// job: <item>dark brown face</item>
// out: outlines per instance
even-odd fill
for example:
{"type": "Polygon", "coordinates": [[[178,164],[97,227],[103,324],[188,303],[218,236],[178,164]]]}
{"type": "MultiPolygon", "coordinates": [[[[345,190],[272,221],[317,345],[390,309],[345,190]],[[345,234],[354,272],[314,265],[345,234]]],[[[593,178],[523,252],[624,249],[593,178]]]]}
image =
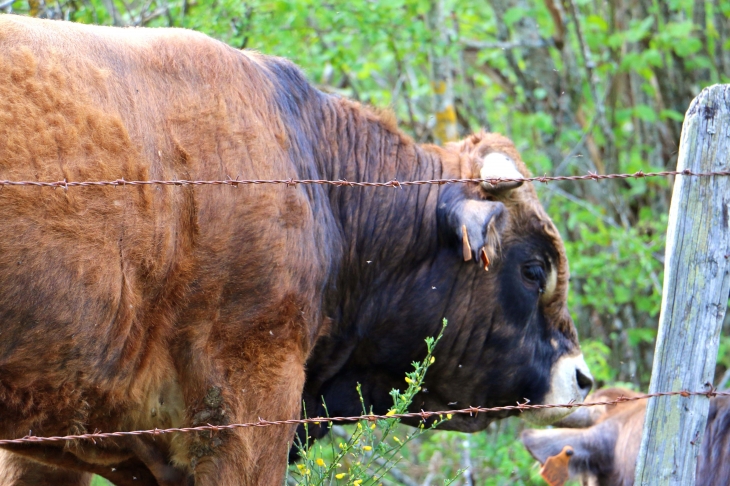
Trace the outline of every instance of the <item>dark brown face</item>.
{"type": "MultiPolygon", "coordinates": [[[[426,390],[417,397],[413,409],[439,410],[473,406],[495,406],[510,405],[528,400],[532,403],[566,403],[583,400],[592,385],[591,377],[572,334],[552,320],[547,308],[555,294],[559,256],[551,241],[538,227],[517,237],[503,239],[499,258],[495,258],[487,273],[479,264],[469,264],[463,269],[464,263],[451,261],[447,252],[435,264],[433,273],[435,286],[450,289],[451,299],[444,312],[449,324],[443,340],[436,349],[436,361],[430,370],[425,383],[426,390]],[[438,278],[437,274],[456,275],[449,284],[438,278]]],[[[476,431],[484,427],[496,416],[486,414],[477,418],[459,415],[445,424],[446,428],[465,431],[476,431]]],[[[529,412],[524,418],[537,423],[549,423],[564,417],[567,409],[548,409],[537,413],[529,412]]],[[[428,318],[414,315],[405,317],[412,322],[428,318]]],[[[428,307],[425,302],[415,308],[413,314],[428,307]]]]}
{"type": "MultiPolygon", "coordinates": [[[[385,414],[392,406],[390,389],[405,387],[404,377],[414,361],[422,359],[426,351],[424,339],[437,334],[444,317],[450,322],[435,351],[436,360],[429,370],[423,388],[412,403],[412,410],[445,410],[476,406],[500,406],[528,400],[533,404],[582,401],[592,386],[592,378],[581,355],[574,327],[566,307],[568,270],[563,245],[555,228],[540,205],[531,184],[508,183],[494,186],[457,184],[441,186],[433,206],[436,215],[419,252],[399,260],[392,271],[367,288],[367,295],[359,300],[344,332],[321,339],[308,364],[308,379],[304,394],[308,416],[324,413],[321,403],[323,398],[331,415],[358,415],[363,410],[355,386],[361,383],[366,409],[385,414]]],[[[484,134],[447,150],[463,150],[461,166],[469,169],[462,177],[479,176],[523,177],[528,174],[510,141],[502,137],[484,134]]],[[[474,417],[457,415],[443,427],[464,431],[478,431],[505,414],[480,414],[474,417]]],[[[521,414],[536,423],[551,423],[565,416],[570,410],[556,408],[521,414]]]]}
{"type": "MultiPolygon", "coordinates": [[[[440,409],[455,402],[455,407],[510,405],[526,399],[533,403],[564,403],[582,401],[592,386],[592,379],[580,352],[574,326],[566,308],[568,270],[563,245],[558,233],[541,206],[531,185],[511,182],[492,184],[485,183],[478,186],[448,186],[441,191],[438,208],[444,255],[432,272],[451,278],[451,291],[445,315],[454,324],[445,337],[442,349],[447,349],[430,374],[428,392],[421,397],[423,407],[440,409]],[[460,246],[462,259],[448,259],[460,246]],[[485,261],[489,262],[488,272],[483,268],[485,261]]],[[[529,176],[512,143],[499,135],[479,134],[451,148],[460,152],[463,166],[472,172],[461,176],[487,178],[495,177],[511,179],[529,176]]],[[[537,423],[551,423],[570,412],[566,409],[555,408],[523,413],[522,417],[537,423]]],[[[460,415],[445,426],[458,430],[477,430],[489,423],[489,416],[478,420],[460,415]]]]}

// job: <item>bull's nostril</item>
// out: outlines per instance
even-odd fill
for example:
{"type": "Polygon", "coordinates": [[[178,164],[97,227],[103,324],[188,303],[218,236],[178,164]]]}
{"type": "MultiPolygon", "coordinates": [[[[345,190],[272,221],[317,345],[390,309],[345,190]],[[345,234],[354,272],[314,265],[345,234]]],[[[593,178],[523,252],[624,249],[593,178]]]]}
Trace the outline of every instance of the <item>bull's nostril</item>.
{"type": "Polygon", "coordinates": [[[585,374],[578,368],[576,371],[576,378],[579,388],[587,393],[592,388],[593,384],[593,379],[585,374]]]}

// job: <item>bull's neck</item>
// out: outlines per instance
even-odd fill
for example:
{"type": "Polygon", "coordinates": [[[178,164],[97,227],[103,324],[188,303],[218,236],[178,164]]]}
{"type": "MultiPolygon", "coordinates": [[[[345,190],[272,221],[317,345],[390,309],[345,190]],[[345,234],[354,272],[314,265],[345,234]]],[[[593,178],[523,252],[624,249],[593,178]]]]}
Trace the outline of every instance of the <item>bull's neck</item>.
{"type": "MultiPolygon", "coordinates": [[[[328,187],[329,198],[334,217],[342,231],[342,256],[336,284],[338,298],[348,300],[353,307],[350,311],[360,314],[356,307],[369,299],[367,295],[384,282],[392,283],[394,274],[412,275],[413,266],[422,264],[424,259],[436,253],[437,236],[436,211],[439,189],[439,185],[422,185],[399,188],[381,187],[328,187]]],[[[348,100],[330,98],[324,107],[323,139],[326,143],[324,152],[329,156],[321,159],[321,173],[331,180],[384,182],[437,179],[444,173],[442,162],[443,151],[434,147],[421,147],[400,132],[390,120],[348,100]]]]}
{"type": "MultiPolygon", "coordinates": [[[[398,129],[391,115],[387,113],[376,113],[372,109],[345,99],[337,98],[329,98],[324,107],[324,128],[329,157],[323,161],[322,171],[331,179],[354,181],[384,182],[436,178],[442,174],[441,155],[431,145],[426,148],[420,146],[398,129]]],[[[340,192],[347,195],[353,192],[346,190],[340,192]]],[[[367,192],[379,195],[380,190],[367,192]]]]}

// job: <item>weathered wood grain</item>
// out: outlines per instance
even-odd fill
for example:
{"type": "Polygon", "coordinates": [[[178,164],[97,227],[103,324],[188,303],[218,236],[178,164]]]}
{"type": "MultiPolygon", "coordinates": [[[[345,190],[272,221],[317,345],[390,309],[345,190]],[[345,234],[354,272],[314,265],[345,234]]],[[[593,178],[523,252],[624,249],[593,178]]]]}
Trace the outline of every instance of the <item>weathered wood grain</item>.
{"type": "MultiPolygon", "coordinates": [[[[671,203],[667,236],[663,298],[650,388],[650,392],[677,390],[703,390],[713,380],[720,333],[730,291],[730,177],[695,177],[677,176],[671,203]]],[[[705,396],[682,397],[674,396],[650,399],[636,471],[635,485],[692,485],[695,481],[696,460],[706,425],[709,401],[705,396]]],[[[730,167],[730,85],[716,85],[705,89],[692,102],[686,115],[682,131],[677,170],[707,171],[726,170],[730,167]]]]}

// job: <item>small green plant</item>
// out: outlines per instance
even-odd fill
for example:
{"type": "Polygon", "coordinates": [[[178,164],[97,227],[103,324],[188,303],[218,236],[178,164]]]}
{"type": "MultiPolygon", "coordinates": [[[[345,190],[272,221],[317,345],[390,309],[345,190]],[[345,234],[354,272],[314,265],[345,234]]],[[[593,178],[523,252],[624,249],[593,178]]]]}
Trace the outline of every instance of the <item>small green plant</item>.
{"type": "MultiPolygon", "coordinates": [[[[428,425],[424,422],[403,435],[403,430],[397,427],[400,422],[398,418],[379,420],[363,420],[348,429],[340,426],[331,426],[328,439],[314,444],[296,443],[302,461],[289,469],[287,484],[295,484],[303,486],[338,485],[342,484],[355,486],[380,485],[382,479],[387,477],[402,458],[402,452],[406,445],[418,437],[426,430],[434,428],[445,421],[452,418],[449,413],[428,425]]],[[[438,336],[426,338],[427,354],[422,361],[413,363],[413,371],[406,373],[405,381],[407,386],[404,392],[393,388],[390,394],[393,399],[393,405],[386,416],[406,413],[412,400],[421,389],[429,366],[435,362],[433,350],[442,336],[447,323],[445,318],[438,336]]],[[[366,410],[359,383],[357,387],[364,416],[373,412],[366,410]]],[[[456,478],[444,481],[445,485],[451,484],[456,478]]],[[[308,424],[305,424],[305,433],[309,435],[308,424]]]]}

